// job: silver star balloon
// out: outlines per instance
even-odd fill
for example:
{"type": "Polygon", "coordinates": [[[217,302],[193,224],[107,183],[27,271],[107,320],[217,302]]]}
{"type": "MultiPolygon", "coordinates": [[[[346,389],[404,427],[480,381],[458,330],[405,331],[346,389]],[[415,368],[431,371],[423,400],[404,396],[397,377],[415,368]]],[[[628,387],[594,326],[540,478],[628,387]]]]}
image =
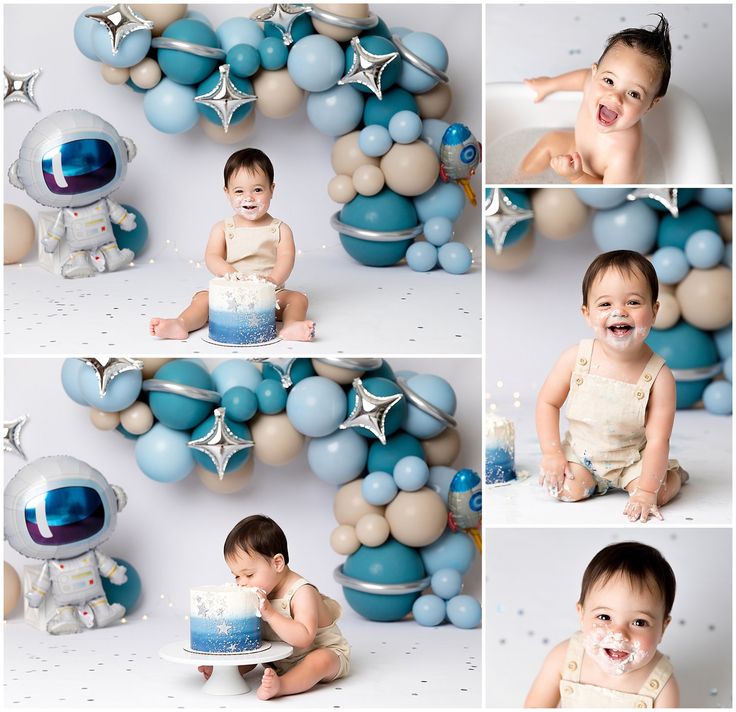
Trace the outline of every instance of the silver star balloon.
{"type": "Polygon", "coordinates": [[[650,199],[656,201],[664,207],[676,218],[679,216],[678,197],[678,188],[638,188],[633,190],[626,196],[628,201],[632,201],[640,199],[650,199]]]}
{"type": "Polygon", "coordinates": [[[153,30],[154,23],[140,15],[127,4],[115,4],[100,12],[85,13],[85,17],[96,21],[107,30],[111,43],[112,55],[117,54],[121,42],[133,32],[146,29],[153,30]]]}
{"type": "Polygon", "coordinates": [[[339,85],[357,83],[366,87],[376,95],[378,99],[382,99],[381,77],[387,66],[399,56],[399,52],[391,52],[387,54],[378,55],[370,52],[363,47],[359,38],[356,36],[351,39],[351,45],[354,51],[352,65],[345,76],[338,81],[339,85]]]}
{"type": "Polygon", "coordinates": [[[343,429],[358,427],[363,427],[375,435],[382,444],[386,445],[385,421],[390,410],[404,397],[402,393],[394,394],[390,396],[377,396],[366,390],[360,378],[354,378],[352,385],[356,392],[356,400],[352,411],[348,417],[338,428],[343,429]]]}
{"type": "Polygon", "coordinates": [[[233,116],[237,109],[246,104],[256,101],[257,97],[239,90],[229,77],[230,67],[227,63],[219,66],[220,76],[218,82],[214,88],[206,93],[195,97],[194,101],[211,108],[217,113],[226,134],[233,116]]]}
{"type": "Polygon", "coordinates": [[[27,73],[15,73],[8,70],[4,66],[4,105],[8,105],[15,102],[30,104],[38,110],[40,109],[35,99],[35,83],[41,72],[40,68],[27,73]]]}
{"type": "Polygon", "coordinates": [[[6,452],[13,452],[20,455],[24,460],[27,459],[21,445],[21,431],[23,427],[28,420],[28,416],[24,415],[12,421],[4,422],[3,450],[6,452]]]}
{"type": "Polygon", "coordinates": [[[245,449],[253,447],[255,443],[251,440],[247,440],[239,437],[228,427],[225,421],[225,408],[220,407],[214,410],[215,421],[211,430],[202,437],[188,442],[188,446],[205,454],[212,460],[221,481],[225,474],[225,470],[230,459],[239,452],[245,449]]]}
{"type": "Polygon", "coordinates": [[[286,390],[294,384],[291,375],[291,370],[297,359],[295,357],[290,359],[269,359],[268,362],[271,367],[278,373],[282,385],[286,390]]]}
{"type": "Polygon", "coordinates": [[[294,22],[302,15],[311,12],[312,8],[308,5],[286,4],[273,4],[269,9],[255,16],[254,19],[260,22],[268,21],[281,33],[283,42],[287,46],[293,42],[291,32],[294,22]]]}
{"type": "Polygon", "coordinates": [[[501,254],[507,236],[510,229],[520,222],[532,219],[534,215],[533,211],[516,205],[501,188],[491,189],[491,194],[485,203],[485,216],[486,230],[492,241],[496,254],[501,254]]]}
{"type": "Polygon", "coordinates": [[[87,357],[79,359],[88,366],[93,369],[97,377],[100,396],[105,396],[108,385],[119,375],[125,372],[143,369],[143,362],[139,360],[126,358],[111,358],[99,360],[95,358],[87,357]]]}

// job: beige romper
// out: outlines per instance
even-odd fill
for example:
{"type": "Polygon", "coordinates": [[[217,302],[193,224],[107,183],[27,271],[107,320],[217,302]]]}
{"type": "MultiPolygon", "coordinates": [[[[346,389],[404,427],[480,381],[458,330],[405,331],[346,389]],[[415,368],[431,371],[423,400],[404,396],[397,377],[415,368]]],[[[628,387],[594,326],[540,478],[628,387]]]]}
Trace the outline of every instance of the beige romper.
{"type": "MultiPolygon", "coordinates": [[[[647,405],[651,389],[665,361],[654,352],[635,384],[593,374],[590,370],[594,339],[587,339],[580,342],[575,365],[572,373],[566,411],[569,429],[562,444],[565,456],[569,462],[579,463],[590,471],[596,482],[598,494],[604,494],[610,488],[623,489],[642,474],[642,453],[646,445],[645,423],[647,405]]],[[[668,460],[667,472],[679,469],[677,460],[668,460]]]]}
{"type": "MultiPolygon", "coordinates": [[[[340,604],[324,595],[320,594],[330,613],[334,615],[333,623],[317,630],[315,638],[310,646],[303,648],[295,648],[292,654],[287,658],[269,663],[279,675],[283,674],[303,660],[306,655],[314,650],[321,648],[326,648],[334,652],[339,660],[339,670],[334,679],[338,679],[347,675],[350,668],[350,646],[335,622],[340,616],[342,611],[340,604]]],[[[281,614],[292,619],[291,600],[298,589],[305,585],[312,585],[303,578],[298,580],[292,585],[283,598],[270,600],[272,607],[281,614]]],[[[262,621],[262,639],[267,640],[281,640],[267,623],[262,621]]]]}
{"type": "Polygon", "coordinates": [[[674,671],[668,657],[662,655],[647,679],[637,693],[623,692],[580,682],[581,671],[585,652],[582,641],[582,632],[578,631],[570,639],[566,653],[560,685],[560,707],[565,708],[652,708],[654,703],[674,671]]]}
{"type": "MultiPolygon", "coordinates": [[[[246,274],[254,274],[265,277],[270,274],[276,263],[276,253],[280,238],[280,229],[281,221],[274,218],[269,225],[254,227],[235,227],[233,216],[224,220],[224,229],[226,244],[226,261],[234,267],[238,272],[246,274]]],[[[283,289],[283,285],[279,285],[279,289],[283,289]]]]}

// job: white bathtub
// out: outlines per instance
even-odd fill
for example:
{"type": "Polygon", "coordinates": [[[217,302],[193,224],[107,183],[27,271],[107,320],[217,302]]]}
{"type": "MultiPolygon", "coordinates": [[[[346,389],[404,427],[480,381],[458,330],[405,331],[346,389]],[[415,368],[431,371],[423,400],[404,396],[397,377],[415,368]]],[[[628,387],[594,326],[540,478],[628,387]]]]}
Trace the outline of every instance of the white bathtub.
{"type": "MultiPolygon", "coordinates": [[[[643,120],[647,158],[647,174],[644,182],[672,185],[700,186],[721,183],[716,151],[704,114],[692,97],[680,88],[670,86],[665,97],[643,120]],[[648,167],[654,164],[653,173],[648,167]]],[[[485,138],[486,182],[490,184],[507,184],[519,182],[515,169],[531,146],[513,146],[512,133],[531,139],[533,130],[538,130],[540,135],[548,130],[573,127],[581,99],[580,92],[558,92],[535,104],[533,100],[534,93],[521,83],[488,83],[486,87],[486,134],[485,138]],[[518,150],[516,155],[505,155],[510,147],[518,150]]],[[[545,174],[532,182],[563,182],[558,177],[545,174]]]]}

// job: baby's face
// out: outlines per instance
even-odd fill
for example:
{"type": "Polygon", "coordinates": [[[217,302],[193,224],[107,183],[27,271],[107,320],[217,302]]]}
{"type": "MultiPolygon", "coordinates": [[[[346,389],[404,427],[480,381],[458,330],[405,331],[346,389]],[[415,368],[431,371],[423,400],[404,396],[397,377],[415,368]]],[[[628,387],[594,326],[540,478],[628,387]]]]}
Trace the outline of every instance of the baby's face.
{"type": "Polygon", "coordinates": [[[263,589],[268,595],[275,588],[279,580],[279,574],[283,571],[284,565],[281,555],[269,558],[253,552],[248,552],[238,549],[232,556],[227,558],[226,562],[234,577],[237,585],[263,589]]]}
{"type": "Polygon", "coordinates": [[[273,194],[273,185],[268,183],[268,179],[264,172],[259,169],[252,171],[242,168],[231,176],[225,190],[226,195],[236,213],[249,221],[255,222],[267,214],[273,194]]]}
{"type": "Polygon", "coordinates": [[[593,65],[591,90],[588,95],[589,107],[594,117],[596,127],[599,132],[606,133],[627,129],[637,124],[648,110],[659,101],[655,97],[660,85],[662,74],[660,63],[656,59],[622,43],[617,43],[607,52],[599,65],[593,65]]]}
{"type": "Polygon", "coordinates": [[[664,605],[661,595],[645,586],[633,585],[624,575],[616,574],[603,584],[596,583],[588,592],[584,604],[577,606],[586,652],[606,675],[617,676],[640,669],[652,660],[669,621],[664,615],[664,605]]]}
{"type": "Polygon", "coordinates": [[[625,274],[612,267],[598,275],[589,291],[587,304],[582,307],[583,315],[599,340],[616,349],[625,350],[641,346],[652,328],[659,306],[658,302],[653,304],[649,285],[644,276],[637,270],[625,274]]]}

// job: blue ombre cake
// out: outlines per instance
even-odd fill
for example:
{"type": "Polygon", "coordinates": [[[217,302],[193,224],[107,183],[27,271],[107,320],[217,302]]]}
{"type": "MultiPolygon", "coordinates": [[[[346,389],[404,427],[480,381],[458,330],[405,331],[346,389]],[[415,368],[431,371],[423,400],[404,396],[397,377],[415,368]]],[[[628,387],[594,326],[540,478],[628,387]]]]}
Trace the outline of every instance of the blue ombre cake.
{"type": "Polygon", "coordinates": [[[246,276],[239,273],[232,273],[211,279],[209,287],[209,338],[213,341],[230,345],[252,345],[268,342],[276,338],[275,321],[276,298],[274,284],[264,279],[254,276],[246,276]]]}
{"type": "Polygon", "coordinates": [[[515,469],[515,446],[514,442],[515,432],[513,422],[506,418],[487,412],[486,417],[485,460],[485,482],[489,485],[501,485],[508,484],[518,478],[515,469]]]}
{"type": "Polygon", "coordinates": [[[235,654],[257,650],[261,645],[261,623],[258,597],[254,588],[242,587],[232,583],[218,586],[202,586],[190,590],[190,647],[192,651],[214,654],[235,654]]]}

